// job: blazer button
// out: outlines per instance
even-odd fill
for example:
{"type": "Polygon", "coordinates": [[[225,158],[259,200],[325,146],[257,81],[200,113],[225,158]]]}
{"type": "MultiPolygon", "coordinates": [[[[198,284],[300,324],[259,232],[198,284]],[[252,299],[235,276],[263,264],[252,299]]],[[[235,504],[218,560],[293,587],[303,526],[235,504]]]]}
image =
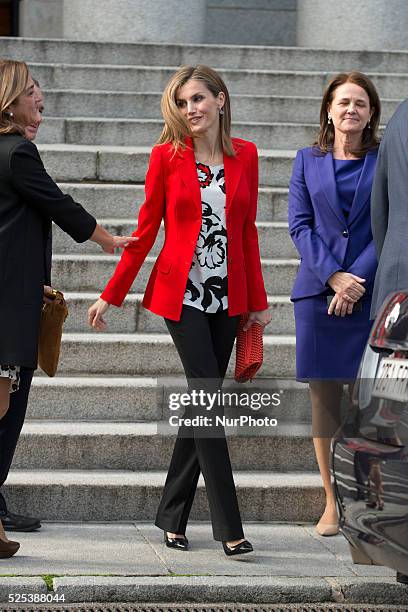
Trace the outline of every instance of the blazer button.
{"type": "Polygon", "coordinates": [[[343,230],[342,233],[343,237],[347,238],[349,236],[349,232],[347,230],[343,230]]]}
{"type": "Polygon", "coordinates": [[[228,261],[231,265],[233,261],[233,259],[231,258],[229,258],[228,261]]]}

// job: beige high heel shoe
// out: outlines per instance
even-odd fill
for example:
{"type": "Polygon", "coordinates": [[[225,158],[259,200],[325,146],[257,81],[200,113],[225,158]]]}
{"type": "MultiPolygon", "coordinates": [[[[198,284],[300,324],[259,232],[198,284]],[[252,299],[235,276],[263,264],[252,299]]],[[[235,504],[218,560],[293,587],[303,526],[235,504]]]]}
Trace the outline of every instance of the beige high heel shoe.
{"type": "Polygon", "coordinates": [[[315,527],[316,532],[321,536],[334,536],[338,534],[339,532],[339,523],[332,523],[334,524],[326,523],[321,523],[319,522],[315,527]]]}

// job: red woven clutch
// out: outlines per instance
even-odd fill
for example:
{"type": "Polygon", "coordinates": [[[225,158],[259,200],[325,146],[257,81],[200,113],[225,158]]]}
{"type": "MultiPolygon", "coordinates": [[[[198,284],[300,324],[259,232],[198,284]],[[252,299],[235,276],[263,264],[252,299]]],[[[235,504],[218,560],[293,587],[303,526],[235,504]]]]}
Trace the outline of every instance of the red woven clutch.
{"type": "Polygon", "coordinates": [[[238,327],[236,345],[235,381],[243,383],[253,379],[263,363],[263,328],[258,324],[252,324],[248,331],[244,331],[243,328],[248,319],[248,314],[241,316],[238,327]]]}

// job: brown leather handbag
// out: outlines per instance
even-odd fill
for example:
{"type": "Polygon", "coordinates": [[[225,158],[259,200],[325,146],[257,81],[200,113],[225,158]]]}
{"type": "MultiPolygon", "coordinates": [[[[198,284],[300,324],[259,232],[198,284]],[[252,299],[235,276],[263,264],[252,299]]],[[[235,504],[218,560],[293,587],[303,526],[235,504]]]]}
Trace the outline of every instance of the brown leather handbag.
{"type": "Polygon", "coordinates": [[[68,315],[68,309],[62,292],[53,289],[53,300],[49,303],[44,303],[41,318],[39,336],[38,362],[40,367],[48,376],[53,377],[57,370],[60,352],[63,324],[68,315]]]}
{"type": "Polygon", "coordinates": [[[248,319],[248,314],[245,315],[241,315],[238,327],[236,343],[236,356],[235,373],[234,377],[237,382],[243,383],[253,379],[263,363],[263,329],[259,324],[255,323],[246,331],[242,330],[248,319]]]}

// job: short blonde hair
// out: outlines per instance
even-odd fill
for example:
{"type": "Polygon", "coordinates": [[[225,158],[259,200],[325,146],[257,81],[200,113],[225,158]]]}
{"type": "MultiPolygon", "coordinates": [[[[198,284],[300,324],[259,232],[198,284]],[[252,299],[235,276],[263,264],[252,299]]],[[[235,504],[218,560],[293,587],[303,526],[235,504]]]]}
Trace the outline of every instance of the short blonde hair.
{"type": "Polygon", "coordinates": [[[17,132],[24,135],[24,127],[15,122],[10,114],[9,108],[26,89],[29,77],[29,71],[27,65],[23,62],[6,59],[0,59],[0,134],[14,133],[17,132]]]}
{"type": "Polygon", "coordinates": [[[172,143],[176,152],[180,147],[185,148],[185,141],[187,137],[193,138],[195,137],[177,105],[177,96],[180,89],[186,82],[192,79],[202,81],[215,98],[220,92],[224,92],[225,100],[223,107],[223,113],[220,117],[220,136],[223,152],[229,156],[234,156],[235,152],[230,135],[231,129],[231,116],[230,99],[228,90],[223,80],[217,72],[208,66],[203,65],[193,66],[183,66],[172,76],[163,93],[161,103],[161,109],[165,124],[158,142],[159,144],[168,143],[172,143]]]}

